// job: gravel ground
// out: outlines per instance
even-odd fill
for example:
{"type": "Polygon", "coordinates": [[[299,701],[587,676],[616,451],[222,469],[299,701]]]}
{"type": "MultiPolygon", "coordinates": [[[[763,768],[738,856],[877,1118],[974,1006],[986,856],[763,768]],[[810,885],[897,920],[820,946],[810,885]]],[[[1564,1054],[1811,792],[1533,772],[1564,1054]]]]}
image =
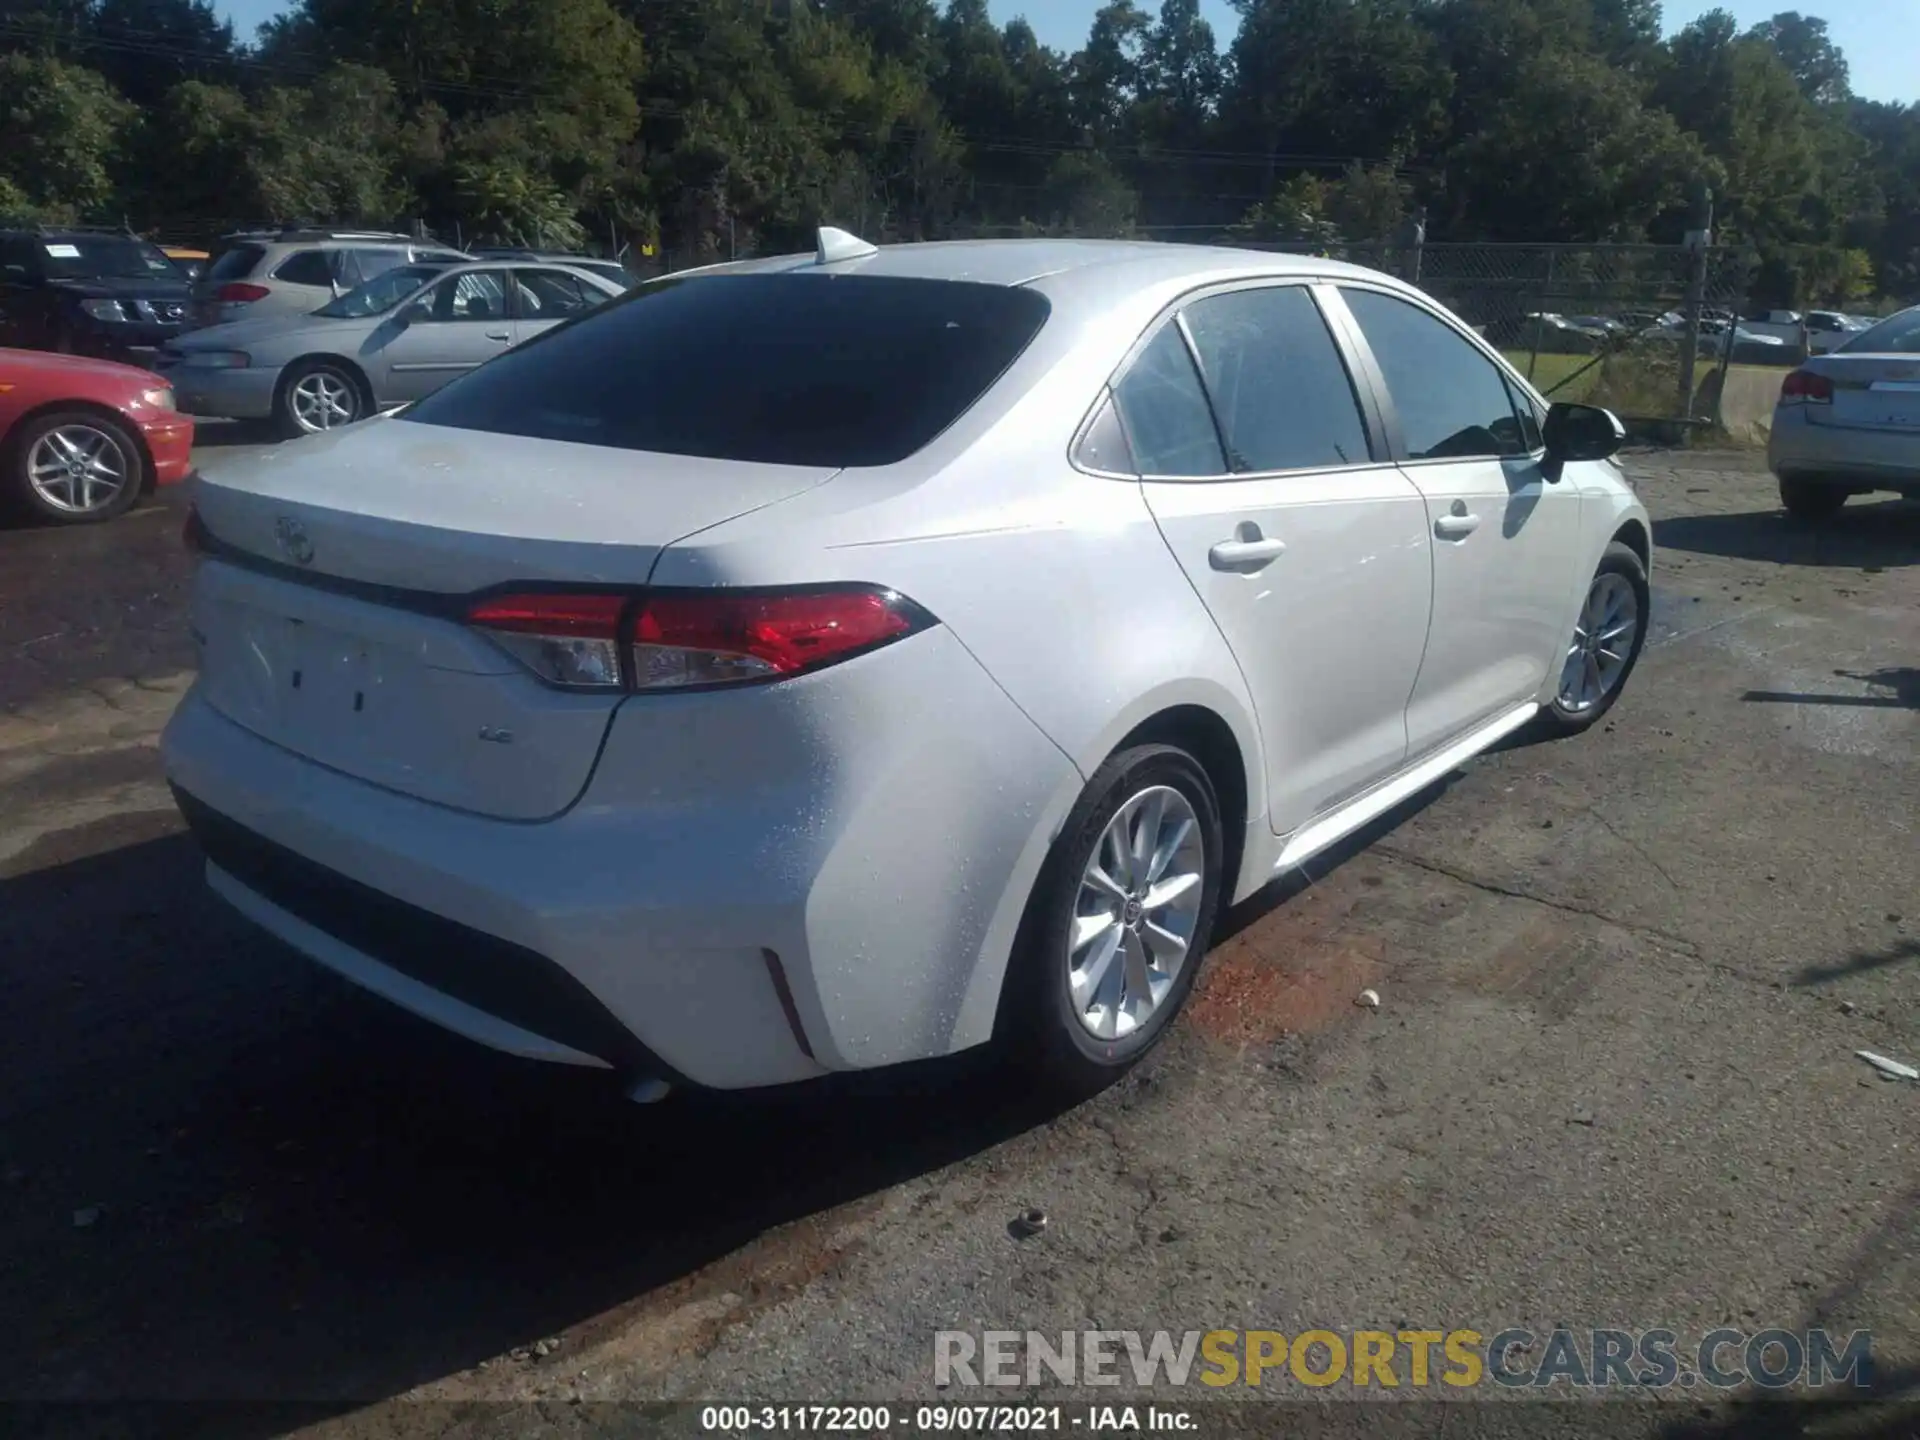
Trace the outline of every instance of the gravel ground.
{"type": "MultiPolygon", "coordinates": [[[[691,1097],[635,1108],[582,1077],[491,1055],[365,998],[248,930],[207,897],[156,770],[154,736],[188,679],[177,496],[101,530],[0,532],[0,937],[12,990],[0,1018],[0,1399],[314,1402],[322,1410],[222,1412],[249,1433],[518,1433],[528,1425],[614,1431],[635,1417],[606,1403],[681,1398],[931,1399],[937,1329],[1476,1328],[1870,1328],[1882,1389],[1910,1393],[1920,1373],[1920,1085],[1877,1080],[1856,1049],[1920,1062],[1920,505],[1858,501],[1823,533],[1791,530],[1748,456],[1637,455],[1629,468],[1656,519],[1656,631],[1626,699],[1595,734],[1491,755],[1231,919],[1187,1019],[1153,1062],[1098,1101],[1055,1115],[966,1061],[754,1099],[691,1097]],[[1028,1206],[1046,1211],[1044,1232],[1019,1239],[1009,1225],[1028,1206]]],[[[1686,1406],[1628,1407],[1636,1427],[1719,1424],[1688,1394],[1686,1406]]],[[[1547,1433],[1537,1405],[1517,1433],[1547,1433]]],[[[208,469],[247,452],[212,446],[208,469]]]]}

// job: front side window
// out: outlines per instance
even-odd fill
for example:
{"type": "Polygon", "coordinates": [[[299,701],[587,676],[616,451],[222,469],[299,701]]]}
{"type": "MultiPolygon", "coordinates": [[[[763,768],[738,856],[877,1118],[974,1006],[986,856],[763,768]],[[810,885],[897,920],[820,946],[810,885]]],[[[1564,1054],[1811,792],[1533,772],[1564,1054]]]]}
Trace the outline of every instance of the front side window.
{"type": "Polygon", "coordinates": [[[459,322],[497,320],[506,317],[506,298],[502,272],[476,271],[449,277],[433,288],[424,300],[428,313],[424,318],[434,322],[459,322]]]}
{"type": "Polygon", "coordinates": [[[1113,395],[1127,432],[1136,469],[1141,475],[1177,478],[1218,477],[1228,469],[1202,381],[1178,326],[1170,321],[1162,327],[1113,388],[1113,395]]]}
{"type": "Polygon", "coordinates": [[[1300,285],[1227,292],[1193,302],[1183,313],[1228,447],[1232,470],[1253,473],[1364,464],[1371,459],[1364,422],[1345,364],[1309,292],[1300,285]]]}
{"type": "Polygon", "coordinates": [[[1515,411],[1503,372],[1476,347],[1436,317],[1409,302],[1375,291],[1343,288],[1342,293],[1379,366],[1400,421],[1408,457],[1415,460],[1521,456],[1533,449],[1515,411]]]}
{"type": "Polygon", "coordinates": [[[440,390],[405,413],[404,421],[634,450],[751,462],[832,467],[891,465],[916,452],[955,422],[987,392],[1040,331],[1050,311],[1046,297],[1028,288],[934,279],[806,272],[674,277],[642,286],[573,322],[555,326],[440,390]]]}

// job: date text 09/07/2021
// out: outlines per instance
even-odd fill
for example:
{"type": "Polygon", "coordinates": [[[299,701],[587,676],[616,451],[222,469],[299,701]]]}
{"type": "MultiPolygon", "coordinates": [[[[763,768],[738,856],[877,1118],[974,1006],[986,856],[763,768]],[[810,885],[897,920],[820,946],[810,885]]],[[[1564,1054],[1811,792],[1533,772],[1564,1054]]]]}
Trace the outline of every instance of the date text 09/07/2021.
{"type": "Polygon", "coordinates": [[[739,1435],[776,1432],[850,1433],[868,1435],[898,1430],[905,1433],[1125,1432],[1191,1432],[1197,1427],[1193,1415],[1185,1409],[1155,1405],[1018,1406],[975,1404],[938,1404],[913,1406],[796,1404],[764,1406],[708,1405],[700,1411],[700,1428],[706,1432],[739,1435]]]}

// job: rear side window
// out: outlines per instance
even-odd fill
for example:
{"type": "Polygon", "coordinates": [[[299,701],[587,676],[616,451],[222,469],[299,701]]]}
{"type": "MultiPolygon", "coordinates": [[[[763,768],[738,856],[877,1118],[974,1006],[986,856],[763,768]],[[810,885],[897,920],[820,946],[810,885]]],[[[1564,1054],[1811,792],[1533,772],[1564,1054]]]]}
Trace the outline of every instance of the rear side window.
{"type": "Polygon", "coordinates": [[[223,282],[238,280],[249,277],[266,252],[263,246],[256,244],[238,244],[217,254],[211,263],[205,278],[212,281],[223,282]]]}
{"type": "Polygon", "coordinates": [[[1197,370],[1177,324],[1166,323],[1112,389],[1140,475],[1183,478],[1220,476],[1227,468],[1217,429],[1197,370]]]}
{"type": "Polygon", "coordinates": [[[1358,403],[1342,359],[1313,299],[1303,286],[1290,286],[1229,292],[1198,300],[1183,312],[1230,452],[1231,469],[1238,472],[1265,472],[1364,464],[1372,459],[1358,403]]]}
{"type": "Polygon", "coordinates": [[[612,447],[740,461],[832,467],[890,465],[918,451],[971,407],[1030,343],[1050,312],[1046,298],[1029,289],[917,278],[807,274],[690,276],[645,286],[574,323],[558,326],[455,381],[405,412],[406,421],[612,447]]]}
{"type": "Polygon", "coordinates": [[[1400,420],[1409,459],[1456,459],[1526,455],[1531,448],[1513,406],[1504,375],[1482,352],[1440,320],[1412,304],[1375,291],[1343,290],[1343,295],[1375,357],[1400,420]]]}
{"type": "Polygon", "coordinates": [[[333,267],[326,252],[319,250],[297,251],[281,261],[273,273],[273,278],[287,283],[331,289],[334,279],[333,267]]]}

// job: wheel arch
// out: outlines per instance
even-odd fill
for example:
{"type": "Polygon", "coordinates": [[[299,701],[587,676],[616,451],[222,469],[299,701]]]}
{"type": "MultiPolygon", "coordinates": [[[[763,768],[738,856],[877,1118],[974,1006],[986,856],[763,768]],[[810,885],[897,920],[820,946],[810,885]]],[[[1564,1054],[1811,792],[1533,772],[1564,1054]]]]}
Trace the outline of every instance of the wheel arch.
{"type": "Polygon", "coordinates": [[[39,420],[58,414],[86,414],[114,425],[118,431],[132,441],[141,467],[141,495],[150,494],[156,488],[157,474],[151,451],[139,426],[128,419],[123,412],[101,402],[82,398],[71,398],[46,402],[27,410],[16,418],[0,441],[0,463],[12,465],[27,427],[39,420]]]}
{"type": "Polygon", "coordinates": [[[292,378],[307,366],[324,365],[341,371],[354,383],[366,408],[366,416],[371,416],[377,406],[370,378],[363,366],[350,357],[333,352],[309,352],[295,357],[282,365],[274,390],[275,410],[279,409],[292,378]]]}
{"type": "Polygon", "coordinates": [[[1221,871],[1225,903],[1230,903],[1237,894],[1246,848],[1245,840],[1254,788],[1247,762],[1233,729],[1217,711],[1195,702],[1171,705],[1139,723],[1110,751],[1112,755],[1141,744],[1166,744],[1190,754],[1208,776],[1218,805],[1224,846],[1221,871]]]}
{"type": "Polygon", "coordinates": [[[1638,557],[1643,567],[1650,575],[1652,567],[1652,552],[1651,537],[1646,525],[1639,517],[1634,516],[1617,526],[1608,543],[1621,543],[1627,545],[1638,557]]]}

